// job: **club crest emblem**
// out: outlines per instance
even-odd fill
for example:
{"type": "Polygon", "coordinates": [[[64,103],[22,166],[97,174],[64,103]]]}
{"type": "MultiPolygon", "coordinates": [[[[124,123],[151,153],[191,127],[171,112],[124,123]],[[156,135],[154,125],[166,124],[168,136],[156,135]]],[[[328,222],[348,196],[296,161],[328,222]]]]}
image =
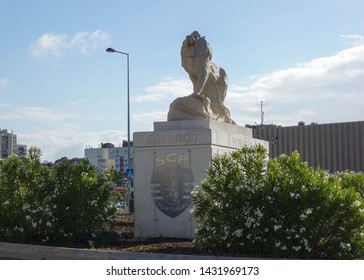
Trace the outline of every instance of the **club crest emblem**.
{"type": "Polygon", "coordinates": [[[178,164],[169,163],[160,168],[154,170],[152,176],[151,185],[151,192],[153,200],[157,208],[166,215],[172,218],[176,217],[183,213],[188,208],[192,201],[191,194],[194,184],[193,174],[191,170],[178,164]]]}

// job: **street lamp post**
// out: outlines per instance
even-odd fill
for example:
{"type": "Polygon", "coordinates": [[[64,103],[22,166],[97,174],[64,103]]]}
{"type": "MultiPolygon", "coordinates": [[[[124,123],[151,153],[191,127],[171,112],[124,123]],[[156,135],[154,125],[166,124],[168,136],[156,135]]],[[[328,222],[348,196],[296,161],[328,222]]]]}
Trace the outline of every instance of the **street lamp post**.
{"type": "MultiPolygon", "coordinates": [[[[128,141],[127,146],[128,167],[129,171],[131,168],[131,162],[130,143],[130,95],[129,76],[129,54],[124,52],[118,51],[112,48],[107,48],[106,51],[112,53],[117,53],[121,54],[126,55],[127,59],[127,135],[128,139],[126,140],[128,141]]],[[[130,206],[131,186],[131,179],[128,179],[128,198],[127,200],[128,210],[130,213],[130,206]]]]}

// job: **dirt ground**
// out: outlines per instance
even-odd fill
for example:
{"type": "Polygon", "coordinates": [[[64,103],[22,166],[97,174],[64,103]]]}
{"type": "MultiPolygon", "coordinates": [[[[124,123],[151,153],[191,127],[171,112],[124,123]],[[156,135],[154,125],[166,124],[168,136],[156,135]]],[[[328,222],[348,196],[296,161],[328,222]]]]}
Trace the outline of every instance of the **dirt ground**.
{"type": "Polygon", "coordinates": [[[116,230],[122,237],[117,244],[110,249],[118,251],[131,252],[161,253],[166,254],[187,254],[192,255],[201,254],[205,255],[209,252],[202,252],[197,249],[194,245],[193,241],[187,239],[165,238],[137,239],[133,239],[134,231],[134,216],[126,214],[118,214],[117,219],[116,230]]]}

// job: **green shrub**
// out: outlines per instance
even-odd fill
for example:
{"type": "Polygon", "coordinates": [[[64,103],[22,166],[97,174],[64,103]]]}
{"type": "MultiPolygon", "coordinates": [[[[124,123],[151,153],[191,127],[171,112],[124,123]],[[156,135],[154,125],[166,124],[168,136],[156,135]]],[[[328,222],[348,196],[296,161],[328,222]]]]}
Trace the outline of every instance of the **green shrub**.
{"type": "Polygon", "coordinates": [[[52,171],[53,187],[51,198],[52,212],[53,237],[55,242],[59,242],[73,244],[83,244],[94,238],[97,233],[108,229],[112,222],[112,218],[115,213],[115,207],[113,207],[111,202],[112,182],[102,174],[98,174],[97,169],[85,160],[73,165],[69,160],[65,160],[55,166],[52,171]]]}
{"type": "Polygon", "coordinates": [[[0,210],[2,214],[0,220],[0,240],[10,242],[47,243],[65,245],[93,245],[94,239],[100,242],[102,236],[112,236],[108,233],[113,223],[113,215],[117,212],[111,200],[112,196],[112,181],[107,173],[101,174],[87,161],[72,163],[68,160],[63,160],[59,163],[51,167],[44,165],[40,162],[41,153],[39,149],[32,147],[29,151],[29,155],[23,159],[12,157],[0,162],[0,210]]]}
{"type": "Polygon", "coordinates": [[[40,150],[31,148],[28,157],[22,160],[16,157],[12,157],[0,163],[0,211],[1,215],[0,222],[0,239],[5,241],[16,242],[28,242],[32,241],[36,242],[42,240],[45,236],[47,232],[47,223],[50,217],[49,194],[50,190],[49,177],[49,173],[45,166],[40,163],[40,150]]]}
{"type": "Polygon", "coordinates": [[[267,152],[262,146],[258,145],[254,147],[246,147],[229,155],[222,155],[214,157],[207,172],[207,179],[193,193],[195,203],[194,214],[197,224],[197,245],[205,249],[235,253],[246,255],[258,255],[267,257],[313,259],[323,258],[348,259],[364,257],[364,224],[363,199],[364,175],[347,173],[331,175],[320,169],[315,170],[302,161],[298,153],[294,153],[290,156],[281,156],[272,160],[267,161],[267,152]]]}

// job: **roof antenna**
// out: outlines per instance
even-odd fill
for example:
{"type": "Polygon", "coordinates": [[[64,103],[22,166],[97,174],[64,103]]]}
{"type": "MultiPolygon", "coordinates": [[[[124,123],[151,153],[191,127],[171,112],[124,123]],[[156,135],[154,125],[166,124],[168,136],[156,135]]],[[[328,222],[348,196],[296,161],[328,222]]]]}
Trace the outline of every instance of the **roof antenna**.
{"type": "Polygon", "coordinates": [[[264,120],[264,116],[263,105],[267,105],[267,99],[265,102],[261,100],[259,103],[256,101],[256,105],[261,105],[260,106],[261,112],[261,124],[259,125],[263,126],[264,120]]]}

